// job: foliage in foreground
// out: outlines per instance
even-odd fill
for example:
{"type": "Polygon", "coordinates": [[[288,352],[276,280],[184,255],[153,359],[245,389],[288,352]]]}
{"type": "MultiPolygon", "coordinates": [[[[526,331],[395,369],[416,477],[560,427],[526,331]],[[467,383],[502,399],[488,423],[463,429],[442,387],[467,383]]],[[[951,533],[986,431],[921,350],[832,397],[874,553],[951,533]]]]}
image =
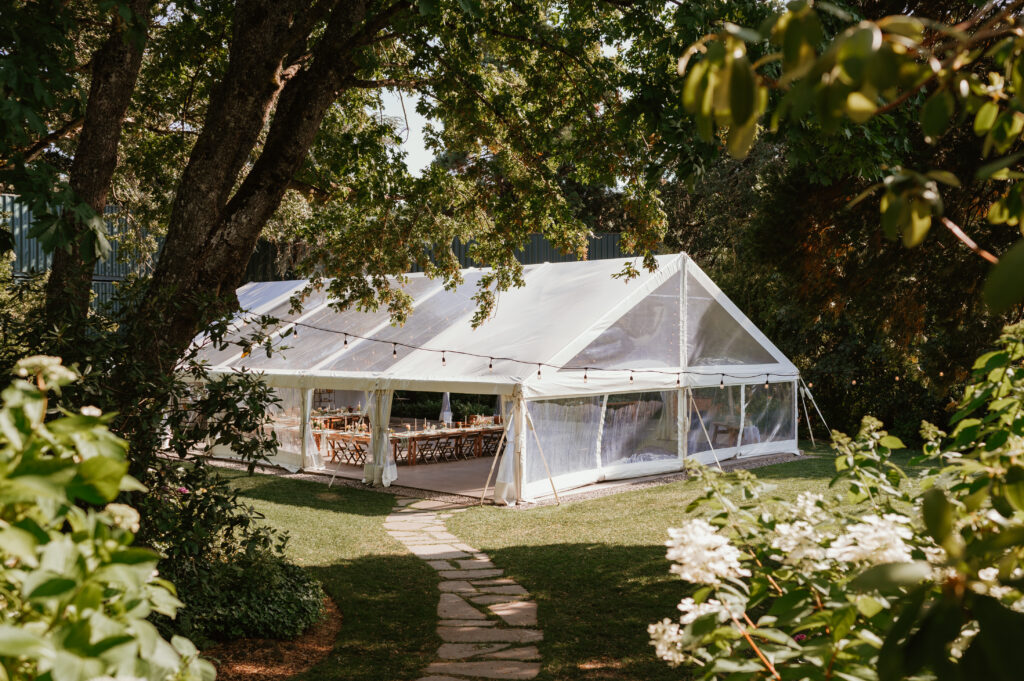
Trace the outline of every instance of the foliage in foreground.
{"type": "Polygon", "coordinates": [[[131,506],[112,503],[120,492],[142,489],[138,482],[127,474],[126,443],[106,428],[110,419],[93,406],[78,413],[61,412],[48,421],[48,391],[58,392],[77,378],[55,358],[32,357],[17,364],[15,380],[3,391],[0,412],[0,603],[0,679],[77,681],[102,677],[196,680],[208,681],[216,677],[212,665],[201,659],[190,640],[177,636],[166,642],[147,619],[154,612],[172,618],[181,606],[171,583],[156,576],[158,554],[132,545],[140,516],[131,506]]]}
{"type": "Polygon", "coordinates": [[[847,485],[847,506],[841,507],[837,498],[803,492],[795,503],[764,504],[765,487],[749,472],[727,477],[703,468],[697,472],[709,491],[689,507],[706,506],[716,512],[709,522],[698,518],[670,531],[668,558],[675,561],[671,571],[700,588],[679,603],[680,618],[652,624],[649,630],[658,655],[672,664],[691,664],[702,678],[847,679],[1017,679],[1023,662],[1019,641],[1024,640],[1024,323],[1005,328],[998,350],[979,357],[949,435],[926,423],[921,430],[926,443],[920,462],[929,466],[917,485],[903,484],[906,474],[889,460],[890,450],[903,447],[899,440],[886,434],[877,420],[866,416],[856,439],[834,432],[837,474],[830,486],[847,485]]]}

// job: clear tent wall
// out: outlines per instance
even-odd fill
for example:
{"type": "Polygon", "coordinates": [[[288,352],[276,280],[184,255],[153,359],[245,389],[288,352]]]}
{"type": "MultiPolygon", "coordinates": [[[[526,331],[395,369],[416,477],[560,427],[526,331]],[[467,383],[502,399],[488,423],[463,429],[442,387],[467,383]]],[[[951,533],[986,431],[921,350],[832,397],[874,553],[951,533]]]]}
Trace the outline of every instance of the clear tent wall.
{"type": "Polygon", "coordinates": [[[463,283],[452,291],[418,274],[394,282],[413,298],[413,308],[404,326],[392,325],[386,311],[334,310],[321,290],[308,296],[302,311],[293,314],[291,302],[307,286],[304,281],[249,284],[238,291],[243,310],[233,335],[244,337],[250,320],[264,314],[283,320],[273,332],[274,352],[245,355],[232,348],[201,350],[214,372],[259,371],[282,397],[282,413],[275,426],[283,445],[281,463],[297,469],[323,467],[309,433],[309,417],[319,393],[338,390],[362,396],[374,437],[365,480],[389,484],[400,473],[386,453],[391,401],[395,389],[502,395],[506,416],[505,446],[497,472],[496,499],[521,500],[563,489],[607,479],[643,476],[680,470],[687,456],[711,463],[733,457],[797,451],[797,369],[685,254],[658,257],[658,269],[627,280],[614,277],[623,263],[603,261],[535,265],[524,268],[525,287],[502,293],[494,314],[480,328],[473,328],[474,295],[482,270],[465,270],[463,283]]]}

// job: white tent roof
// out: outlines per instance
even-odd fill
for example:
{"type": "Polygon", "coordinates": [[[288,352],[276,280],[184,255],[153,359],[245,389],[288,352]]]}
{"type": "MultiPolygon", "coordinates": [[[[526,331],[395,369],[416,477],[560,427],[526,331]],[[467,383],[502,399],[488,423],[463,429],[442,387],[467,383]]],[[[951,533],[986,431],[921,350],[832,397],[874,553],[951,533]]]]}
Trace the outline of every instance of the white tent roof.
{"type": "Polygon", "coordinates": [[[232,337],[239,338],[252,331],[246,322],[266,313],[283,321],[274,331],[274,351],[269,358],[261,347],[244,358],[238,346],[201,348],[199,356],[218,372],[245,369],[263,372],[269,384],[280,387],[372,390],[380,388],[508,394],[519,384],[528,399],[637,390],[673,389],[678,385],[706,385],[795,380],[797,369],[685,254],[658,256],[658,270],[627,280],[613,276],[623,267],[620,259],[525,266],[525,287],[500,293],[494,314],[475,330],[470,323],[477,305],[472,297],[484,270],[464,269],[464,282],[452,291],[420,274],[411,274],[403,288],[413,298],[413,309],[404,326],[393,326],[386,310],[363,312],[352,309],[340,312],[329,307],[323,290],[306,299],[301,314],[290,315],[290,297],[302,291],[307,281],[249,283],[237,291],[244,314],[239,316],[232,337]]]}

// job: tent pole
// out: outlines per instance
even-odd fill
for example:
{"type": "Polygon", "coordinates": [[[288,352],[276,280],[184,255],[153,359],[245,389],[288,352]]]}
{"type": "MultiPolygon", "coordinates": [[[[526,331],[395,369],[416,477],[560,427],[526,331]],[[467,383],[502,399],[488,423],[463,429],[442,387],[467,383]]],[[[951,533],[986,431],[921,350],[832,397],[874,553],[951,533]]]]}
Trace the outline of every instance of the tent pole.
{"type": "Polygon", "coordinates": [[[307,390],[303,389],[301,393],[300,402],[300,457],[301,461],[300,466],[300,472],[305,469],[308,456],[311,461],[312,455],[309,451],[308,441],[311,437],[310,430],[311,404],[312,390],[307,390]]]}
{"type": "Polygon", "coordinates": [[[813,405],[816,409],[816,411],[825,426],[827,431],[831,433],[831,429],[828,426],[826,421],[818,405],[817,404],[813,394],[807,386],[801,375],[800,377],[800,381],[804,386],[806,393],[810,398],[813,405]]]}
{"type": "Polygon", "coordinates": [[[543,463],[556,501],[556,505],[560,505],[560,502],[554,482],[540,442],[539,437],[535,429],[532,417],[527,410],[526,413],[530,429],[533,434],[543,463]]]}
{"type": "Polygon", "coordinates": [[[479,505],[483,505],[491,479],[495,471],[498,460],[503,454],[503,447],[510,424],[506,424],[506,428],[504,429],[495,453],[495,457],[484,485],[483,492],[481,496],[479,505]]]}
{"type": "Polygon", "coordinates": [[[716,465],[719,467],[720,471],[723,470],[720,462],[715,451],[714,447],[705,425],[699,409],[697,406],[692,394],[692,389],[688,387],[687,388],[692,405],[697,415],[699,422],[707,440],[711,451],[715,460],[716,465]]]}
{"type": "Polygon", "coordinates": [[[805,397],[804,389],[802,387],[799,389],[801,402],[803,406],[805,417],[807,424],[807,429],[812,443],[812,447],[816,447],[816,445],[810,420],[809,413],[805,397]]]}

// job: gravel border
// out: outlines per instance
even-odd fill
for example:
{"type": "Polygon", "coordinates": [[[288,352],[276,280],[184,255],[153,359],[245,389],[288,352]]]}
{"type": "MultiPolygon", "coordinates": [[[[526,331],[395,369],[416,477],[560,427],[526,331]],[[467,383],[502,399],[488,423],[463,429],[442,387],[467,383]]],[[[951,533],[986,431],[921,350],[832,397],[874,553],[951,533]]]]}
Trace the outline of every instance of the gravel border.
{"type": "MultiPolygon", "coordinates": [[[[616,481],[612,484],[588,490],[587,486],[564,492],[560,495],[561,503],[566,504],[594,499],[619,493],[640,490],[688,479],[686,471],[629,480],[616,481]]],[[[405,498],[429,499],[459,506],[480,505],[480,498],[471,496],[447,493],[402,486],[378,487],[365,484],[361,481],[340,477],[334,477],[334,485],[358,489],[405,498]]],[[[721,467],[724,472],[754,469],[800,459],[803,455],[778,454],[721,461],[721,467]]],[[[326,484],[330,482],[331,473],[310,471],[290,472],[276,465],[260,464],[253,471],[288,479],[295,479],[326,484]]],[[[485,499],[484,504],[516,510],[523,510],[556,505],[555,499],[551,497],[512,506],[496,503],[490,499],[485,499]]],[[[248,464],[236,460],[206,457],[206,462],[217,467],[233,470],[248,471],[248,464]]]]}

